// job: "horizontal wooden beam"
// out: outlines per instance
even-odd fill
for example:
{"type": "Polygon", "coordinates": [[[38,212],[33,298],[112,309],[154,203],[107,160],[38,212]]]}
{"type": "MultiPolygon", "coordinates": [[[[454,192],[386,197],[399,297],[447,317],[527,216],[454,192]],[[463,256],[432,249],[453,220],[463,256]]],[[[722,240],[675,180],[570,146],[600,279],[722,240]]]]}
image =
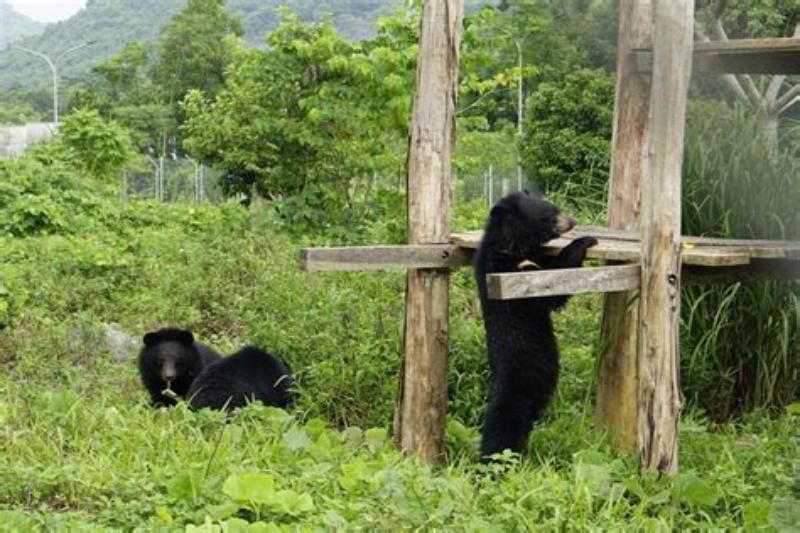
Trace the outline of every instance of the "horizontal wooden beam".
{"type": "MultiPolygon", "coordinates": [[[[545,270],[491,274],[486,275],[489,298],[503,300],[585,293],[619,292],[639,289],[641,269],[638,264],[597,267],[545,270]]],[[[764,259],[756,259],[751,264],[722,267],[712,267],[696,265],[684,265],[682,269],[682,280],[687,285],[699,285],[720,283],[762,281],[785,281],[800,280],[800,260],[764,259]]]]}
{"type": "MultiPolygon", "coordinates": [[[[764,39],[734,39],[723,41],[694,42],[694,55],[692,63],[692,71],[698,74],[800,74],[800,38],[792,37],[788,38],[764,39]]],[[[641,72],[651,72],[653,67],[653,52],[647,49],[634,49],[633,53],[636,59],[636,69],[641,72]]]]}
{"type": "MultiPolygon", "coordinates": [[[[771,38],[767,39],[743,39],[720,41],[694,42],[693,72],[699,74],[751,73],[756,74],[800,74],[800,38],[771,38]]],[[[652,52],[648,49],[634,49],[637,71],[649,73],[652,69],[652,52]]]]}
{"type": "Polygon", "coordinates": [[[503,300],[594,292],[617,292],[638,289],[640,281],[640,265],[616,265],[609,266],[530,271],[510,273],[487,274],[488,294],[490,298],[503,300]]]}
{"type": "Polygon", "coordinates": [[[440,245],[410,245],[309,248],[300,250],[300,269],[307,271],[352,271],[406,268],[452,269],[469,264],[471,252],[455,245],[444,244],[440,245]]]}
{"type": "Polygon", "coordinates": [[[751,264],[717,268],[707,268],[692,266],[684,266],[682,270],[683,281],[688,285],[760,281],[785,281],[800,280],[800,260],[770,259],[754,259],[751,264]]]}

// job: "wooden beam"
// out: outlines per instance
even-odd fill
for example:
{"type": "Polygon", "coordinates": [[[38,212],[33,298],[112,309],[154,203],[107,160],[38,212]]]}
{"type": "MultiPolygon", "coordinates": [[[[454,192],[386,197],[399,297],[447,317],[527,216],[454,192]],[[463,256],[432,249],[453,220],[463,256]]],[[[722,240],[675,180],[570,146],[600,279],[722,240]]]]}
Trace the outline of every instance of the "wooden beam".
{"type": "MultiPolygon", "coordinates": [[[[407,231],[409,245],[432,244],[447,244],[449,240],[451,155],[453,145],[460,41],[462,28],[463,0],[425,0],[422,5],[419,54],[409,142],[407,188],[407,231]]],[[[394,431],[395,441],[403,451],[415,453],[423,462],[432,463],[443,457],[447,395],[446,371],[449,346],[448,329],[449,270],[444,269],[410,269],[407,274],[403,361],[401,367],[394,431]]]]}
{"type": "Polygon", "coordinates": [[[486,275],[489,298],[503,300],[595,292],[616,292],[638,289],[641,271],[639,265],[619,265],[615,266],[574,268],[491,274],[486,275]]]}
{"type": "Polygon", "coordinates": [[[694,266],[683,266],[683,273],[686,285],[762,281],[787,281],[800,280],[800,260],[770,259],[754,259],[750,264],[745,265],[717,268],[705,268],[694,266]]]}
{"type": "MultiPolygon", "coordinates": [[[[610,293],[639,290],[641,267],[637,264],[611,266],[529,271],[520,272],[487,274],[487,285],[489,297],[493,299],[504,300],[584,293],[610,293]]],[[[700,285],[722,283],[760,281],[787,281],[800,280],[800,261],[776,259],[757,259],[751,264],[723,267],[683,266],[681,271],[685,285],[700,285]]],[[[629,299],[635,295],[628,294],[629,299]]]]}
{"type": "Polygon", "coordinates": [[[687,100],[691,71],[694,0],[654,0],[654,61],[650,101],[648,151],[642,185],[642,269],[639,315],[638,367],[639,371],[637,431],[637,442],[641,470],[676,474],[678,466],[678,424],[681,405],[679,385],[679,336],[681,241],[681,176],[687,100]]]}
{"type": "MultiPolygon", "coordinates": [[[[711,266],[721,263],[713,259],[718,250],[736,255],[744,254],[752,258],[775,258],[800,259],[800,242],[757,239],[735,239],[692,236],[681,236],[681,242],[688,255],[688,264],[697,264],[711,266]],[[714,250],[707,254],[713,258],[706,261],[702,256],[707,250],[714,250]]],[[[615,229],[597,226],[578,226],[558,239],[551,241],[545,245],[545,250],[554,256],[573,239],[585,236],[592,236],[598,239],[598,245],[588,249],[587,258],[614,261],[639,262],[640,240],[636,230],[615,229]]],[[[482,236],[482,230],[454,233],[451,237],[451,242],[463,248],[476,249],[482,236]]],[[[747,262],[732,257],[727,261],[731,264],[747,262]]],[[[610,200],[617,195],[608,195],[610,200]]]]}
{"type": "Polygon", "coordinates": [[[401,268],[419,268],[452,269],[469,264],[471,254],[468,250],[449,244],[431,244],[424,245],[373,246],[351,247],[306,248],[300,251],[300,269],[306,271],[353,271],[401,268]]]}
{"type": "MultiPolygon", "coordinates": [[[[700,74],[742,74],[746,73],[757,74],[800,74],[800,38],[770,38],[766,39],[744,39],[721,41],[695,42],[694,47],[693,72],[700,74]]],[[[632,47],[638,72],[652,72],[653,56],[652,51],[646,47],[632,47]]]]}

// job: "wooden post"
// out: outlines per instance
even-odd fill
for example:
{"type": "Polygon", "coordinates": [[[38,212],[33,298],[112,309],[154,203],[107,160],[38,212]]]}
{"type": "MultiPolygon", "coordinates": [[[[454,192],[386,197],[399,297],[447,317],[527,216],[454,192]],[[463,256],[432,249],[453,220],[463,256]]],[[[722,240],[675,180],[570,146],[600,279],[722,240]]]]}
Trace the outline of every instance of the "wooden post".
{"type": "MultiPolygon", "coordinates": [[[[651,0],[620,0],[617,66],[610,180],[608,202],[608,224],[611,229],[635,230],[640,212],[640,184],[647,145],[650,86],[649,76],[637,74],[633,49],[652,47],[653,20],[651,0]]],[[[624,451],[632,451],[636,442],[637,354],[638,306],[631,305],[635,292],[605,294],[602,323],[601,346],[595,414],[596,425],[607,429],[615,446],[624,451]]]]}
{"type": "MultiPolygon", "coordinates": [[[[423,3],[420,37],[420,49],[410,135],[407,184],[408,204],[408,244],[446,244],[449,238],[451,150],[453,144],[458,65],[463,8],[462,0],[427,0],[423,3]]],[[[410,269],[407,277],[404,352],[394,432],[396,441],[402,450],[416,453],[424,462],[432,463],[443,455],[446,402],[446,373],[448,349],[448,316],[449,274],[448,270],[410,269]]]]}
{"type": "Polygon", "coordinates": [[[681,403],[679,385],[679,342],[678,326],[680,305],[681,199],[681,177],[687,97],[691,72],[694,0],[654,0],[654,56],[650,111],[650,129],[646,170],[642,186],[642,270],[639,325],[638,446],[641,470],[675,474],[678,468],[677,435],[681,403]]]}

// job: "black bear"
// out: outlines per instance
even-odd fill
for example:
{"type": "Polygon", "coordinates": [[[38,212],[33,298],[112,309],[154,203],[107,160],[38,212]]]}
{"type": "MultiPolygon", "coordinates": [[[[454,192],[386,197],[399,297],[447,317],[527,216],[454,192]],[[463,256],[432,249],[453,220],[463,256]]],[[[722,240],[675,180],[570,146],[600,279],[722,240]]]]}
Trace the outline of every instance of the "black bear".
{"type": "Polygon", "coordinates": [[[487,273],[516,272],[523,270],[580,267],[589,248],[598,242],[592,236],[575,239],[556,256],[546,255],[542,245],[571,229],[575,223],[552,204],[521,192],[514,192],[501,199],[491,210],[482,240],[474,259],[474,265],[486,334],[490,371],[488,403],[482,429],[481,456],[485,460],[493,454],[508,449],[522,454],[533,424],[541,415],[555,389],[559,371],[558,349],[553,330],[550,313],[566,303],[568,296],[555,296],[508,300],[488,299],[486,277],[487,273]]]}
{"type": "Polygon", "coordinates": [[[189,391],[188,396],[191,407],[195,409],[208,408],[220,410],[241,407],[251,401],[258,400],[268,406],[285,407],[293,401],[293,393],[290,389],[293,383],[288,365],[280,359],[254,346],[245,346],[236,353],[217,362],[207,368],[196,378],[189,391]]]}
{"type": "Polygon", "coordinates": [[[185,398],[191,384],[204,368],[220,359],[220,355],[209,347],[196,341],[190,331],[169,327],[146,333],[143,338],[144,345],[140,351],[138,363],[141,379],[151,398],[151,403],[155,406],[171,406],[176,404],[176,400],[172,397],[162,394],[166,390],[170,390],[177,396],[185,398]]]}

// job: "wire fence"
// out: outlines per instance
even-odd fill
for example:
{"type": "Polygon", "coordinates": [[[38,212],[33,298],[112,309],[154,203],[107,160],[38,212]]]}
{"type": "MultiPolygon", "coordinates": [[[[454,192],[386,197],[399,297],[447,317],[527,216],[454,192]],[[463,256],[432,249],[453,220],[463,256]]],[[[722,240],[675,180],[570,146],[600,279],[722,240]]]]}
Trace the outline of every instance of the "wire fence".
{"type": "Polygon", "coordinates": [[[121,176],[120,193],[121,199],[154,199],[161,202],[181,202],[198,204],[206,202],[215,203],[220,202],[224,197],[219,186],[219,178],[221,173],[217,171],[188,158],[176,159],[162,157],[149,159],[151,170],[138,172],[126,171],[121,176]]]}

